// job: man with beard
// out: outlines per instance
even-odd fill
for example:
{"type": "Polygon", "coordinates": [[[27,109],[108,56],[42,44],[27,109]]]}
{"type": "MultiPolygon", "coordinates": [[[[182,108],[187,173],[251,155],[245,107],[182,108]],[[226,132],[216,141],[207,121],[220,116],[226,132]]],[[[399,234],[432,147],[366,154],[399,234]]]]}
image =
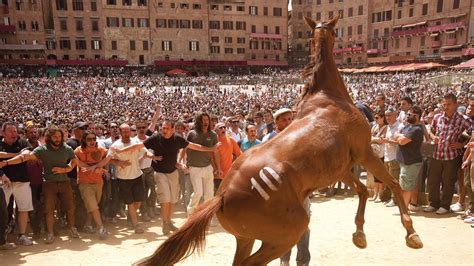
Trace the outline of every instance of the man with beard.
{"type": "Polygon", "coordinates": [[[46,222],[48,234],[45,241],[48,244],[54,243],[55,238],[53,229],[54,221],[54,213],[57,197],[59,197],[61,205],[61,209],[67,213],[67,219],[71,237],[75,238],[79,238],[78,232],[75,226],[75,208],[72,188],[67,173],[71,171],[79,162],[75,157],[74,152],[71,147],[64,143],[64,132],[56,126],[50,126],[46,133],[46,144],[37,147],[30,153],[23,153],[9,160],[0,162],[0,168],[6,166],[19,164],[27,161],[40,159],[43,163],[44,171],[44,181],[43,185],[44,203],[46,218],[46,222]]]}
{"type": "Polygon", "coordinates": [[[400,132],[395,134],[395,139],[398,143],[396,154],[396,158],[400,165],[400,171],[399,182],[403,192],[403,198],[406,205],[408,207],[411,200],[415,205],[418,199],[412,198],[416,192],[420,170],[422,162],[421,147],[423,140],[423,128],[420,122],[422,111],[418,106],[414,106],[406,111],[406,119],[407,125],[402,128],[400,132]]]}

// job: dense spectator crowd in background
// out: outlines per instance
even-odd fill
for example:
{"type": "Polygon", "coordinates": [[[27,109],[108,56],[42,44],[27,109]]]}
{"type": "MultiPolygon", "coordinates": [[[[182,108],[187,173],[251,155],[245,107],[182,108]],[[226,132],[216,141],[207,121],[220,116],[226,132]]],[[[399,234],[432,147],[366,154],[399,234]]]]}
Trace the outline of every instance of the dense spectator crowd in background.
{"type": "MultiPolygon", "coordinates": [[[[76,139],[73,149],[79,149],[87,134],[95,138],[104,151],[100,158],[105,157],[106,148],[115,159],[117,150],[110,149],[113,143],[130,133],[132,138],[138,134],[140,143],[144,141],[144,147],[148,149],[144,128],[148,129],[147,135],[162,134],[166,140],[167,130],[172,129],[186,141],[179,140],[176,146],[199,150],[203,146],[212,147],[215,143],[200,143],[199,134],[203,121],[215,135],[216,142],[223,143],[219,150],[222,167],[212,159],[214,179],[223,179],[223,170],[228,170],[233,159],[279,128],[278,117],[296,107],[303,84],[300,78],[300,69],[266,69],[257,74],[243,73],[230,69],[227,74],[216,74],[204,76],[166,76],[155,73],[150,69],[72,67],[63,67],[58,70],[56,78],[46,77],[45,69],[29,68],[0,68],[0,125],[10,122],[17,128],[19,137],[28,141],[23,148],[34,148],[34,143],[44,144],[48,126],[57,125],[64,133],[64,140],[76,139]],[[197,136],[189,137],[188,132],[197,128],[197,136]],[[203,112],[208,114],[208,121],[202,118],[203,112]],[[32,127],[37,136],[31,134],[32,127]],[[228,134],[222,134],[221,130],[226,130],[228,134]]],[[[408,114],[413,115],[412,106],[420,107],[418,121],[429,128],[435,115],[444,114],[443,101],[454,99],[445,96],[452,93],[465,125],[474,114],[474,101],[469,101],[470,93],[474,92],[473,84],[465,81],[447,86],[423,82],[427,78],[456,73],[473,74],[469,71],[446,69],[433,71],[367,74],[344,74],[343,78],[357,106],[365,111],[368,119],[374,127],[374,143],[380,146],[381,159],[394,157],[393,150],[384,147],[397,144],[381,141],[390,138],[380,134],[385,126],[401,128],[392,132],[399,134],[408,114]],[[400,125],[393,126],[396,120],[388,121],[393,114],[400,125]],[[387,120],[378,124],[377,119],[386,116],[387,120]]],[[[103,220],[107,223],[115,223],[118,214],[125,216],[123,203],[118,203],[117,184],[111,181],[117,179],[115,168],[121,168],[119,161],[117,166],[109,167],[102,175],[104,179],[104,191],[99,206],[103,220]]],[[[160,212],[171,212],[168,205],[158,202],[162,208],[158,210],[155,187],[160,180],[152,177],[144,182],[146,197],[139,212],[142,221],[148,221],[160,212]]],[[[12,230],[16,226],[13,217],[20,218],[23,212],[30,212],[34,205],[34,214],[28,218],[36,240],[43,234],[45,223],[38,213],[40,197],[34,188],[33,205],[25,207],[16,214],[10,208],[8,230],[12,230]]],[[[185,205],[191,204],[196,205],[196,185],[185,178],[189,173],[181,163],[185,163],[187,156],[180,153],[175,170],[179,171],[180,199],[185,205]]],[[[458,179],[460,199],[456,206],[446,206],[438,201],[428,207],[440,214],[450,210],[455,211],[467,210],[465,218],[469,218],[474,206],[473,199],[467,209],[464,203],[462,179],[458,179]]],[[[382,196],[383,187],[376,185],[377,191],[372,200],[376,202],[385,201],[387,206],[396,206],[388,191],[382,196]]],[[[71,236],[78,237],[80,232],[93,233],[90,216],[88,222],[76,223],[79,232],[75,230],[74,222],[70,229],[71,236]]],[[[73,178],[71,182],[74,192],[76,211],[82,208],[83,212],[75,215],[78,220],[85,216],[84,203],[74,185],[77,181],[73,178]]],[[[17,224],[18,244],[28,245],[32,243],[25,235],[24,221],[17,224]]],[[[457,125],[455,137],[460,137],[461,133],[468,134],[462,146],[470,139],[470,127],[457,125]]],[[[163,220],[163,234],[176,230],[166,213],[167,221],[163,220]]],[[[133,214],[129,213],[128,218],[136,233],[143,233],[143,229],[138,226],[133,214]]],[[[106,238],[105,227],[93,217],[100,237],[106,238]]],[[[144,149],[142,155],[155,162],[163,159],[155,154],[150,154],[144,149]]],[[[410,211],[418,211],[419,199],[409,200],[410,211]]],[[[433,132],[431,136],[425,131],[425,142],[429,142],[441,132],[433,132]]],[[[168,201],[174,204],[176,192],[171,189],[168,201]]],[[[64,220],[64,210],[55,215],[60,222],[64,220]]],[[[47,228],[48,234],[46,242],[52,243],[51,228],[47,228]]],[[[428,168],[428,156],[425,147],[424,168],[428,168]]],[[[417,191],[425,192],[425,185],[417,185],[417,191]]],[[[136,206],[127,201],[128,211],[136,206]]],[[[17,154],[1,155],[4,160],[17,154]]],[[[17,163],[31,158],[22,156],[17,163]]],[[[460,162],[456,164],[457,171],[462,167],[460,162]]],[[[42,155],[36,151],[34,160],[42,155]]],[[[206,184],[201,184],[201,190],[206,188],[206,184]]],[[[41,184],[41,178],[34,185],[41,184]]],[[[220,182],[213,182],[217,188],[220,182]]],[[[5,133],[5,125],[0,140],[5,133]]]]}

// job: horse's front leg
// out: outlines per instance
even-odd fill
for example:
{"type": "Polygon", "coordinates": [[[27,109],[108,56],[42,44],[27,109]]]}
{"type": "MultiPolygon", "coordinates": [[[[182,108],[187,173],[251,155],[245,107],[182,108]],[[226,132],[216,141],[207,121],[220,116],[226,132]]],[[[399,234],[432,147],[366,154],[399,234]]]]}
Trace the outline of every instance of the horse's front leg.
{"type": "Polygon", "coordinates": [[[364,216],[365,212],[366,202],[367,202],[368,194],[367,187],[360,181],[358,177],[355,177],[352,173],[348,173],[343,180],[343,182],[353,188],[357,193],[359,198],[359,202],[356,217],[355,216],[356,231],[353,235],[353,241],[354,245],[360,248],[366,248],[367,244],[366,238],[363,227],[365,222],[364,216]]]}

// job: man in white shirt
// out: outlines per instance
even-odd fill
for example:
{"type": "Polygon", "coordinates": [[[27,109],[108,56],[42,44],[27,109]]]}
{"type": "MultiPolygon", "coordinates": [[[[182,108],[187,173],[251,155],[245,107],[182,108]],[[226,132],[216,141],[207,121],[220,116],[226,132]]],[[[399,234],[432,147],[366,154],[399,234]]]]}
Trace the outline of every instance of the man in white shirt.
{"type": "Polygon", "coordinates": [[[114,158],[123,161],[128,161],[129,165],[122,167],[116,167],[116,173],[120,194],[126,204],[127,204],[129,216],[135,231],[138,234],[145,233],[138,223],[137,211],[140,207],[141,203],[145,198],[145,194],[143,182],[143,173],[140,167],[140,160],[148,152],[143,148],[123,153],[115,154],[114,150],[119,150],[128,146],[140,143],[135,139],[131,139],[131,127],[127,124],[123,124],[119,127],[119,131],[121,138],[113,143],[111,146],[111,150],[109,150],[109,154],[114,154],[114,158]]]}

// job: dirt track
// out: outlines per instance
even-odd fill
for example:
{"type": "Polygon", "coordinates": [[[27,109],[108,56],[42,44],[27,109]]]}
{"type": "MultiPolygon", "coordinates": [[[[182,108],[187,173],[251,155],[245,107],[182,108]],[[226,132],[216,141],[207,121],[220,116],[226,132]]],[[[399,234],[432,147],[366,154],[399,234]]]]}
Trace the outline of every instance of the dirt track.
{"type": "MultiPolygon", "coordinates": [[[[414,250],[406,247],[404,239],[405,232],[401,224],[397,208],[389,208],[368,201],[365,230],[369,247],[363,250],[357,248],[352,244],[351,237],[355,229],[354,218],[358,201],[356,197],[347,197],[337,196],[333,198],[316,197],[312,201],[312,216],[310,225],[311,233],[310,247],[312,258],[310,265],[345,265],[390,264],[394,265],[419,264],[454,265],[471,265],[474,260],[474,230],[457,218],[455,213],[440,217],[435,214],[418,213],[412,216],[415,228],[424,242],[424,249],[414,250]]],[[[133,235],[126,227],[126,222],[123,218],[118,225],[106,225],[112,234],[107,241],[99,241],[96,236],[83,234],[81,239],[70,240],[66,235],[51,245],[46,245],[41,241],[30,247],[20,247],[12,251],[0,251],[0,265],[17,265],[21,264],[40,265],[129,265],[133,262],[152,253],[165,238],[161,233],[161,221],[154,221],[144,224],[148,229],[144,235],[133,235]]],[[[232,236],[224,232],[220,226],[210,227],[207,242],[207,248],[201,256],[194,256],[184,261],[181,265],[231,265],[236,242],[232,236]]],[[[177,225],[183,223],[184,215],[180,207],[175,214],[177,225]]],[[[296,265],[294,258],[296,250],[292,254],[291,264],[296,265]]],[[[279,261],[275,260],[269,265],[279,265],[279,261]]],[[[260,245],[258,241],[254,249],[260,245]]]]}

